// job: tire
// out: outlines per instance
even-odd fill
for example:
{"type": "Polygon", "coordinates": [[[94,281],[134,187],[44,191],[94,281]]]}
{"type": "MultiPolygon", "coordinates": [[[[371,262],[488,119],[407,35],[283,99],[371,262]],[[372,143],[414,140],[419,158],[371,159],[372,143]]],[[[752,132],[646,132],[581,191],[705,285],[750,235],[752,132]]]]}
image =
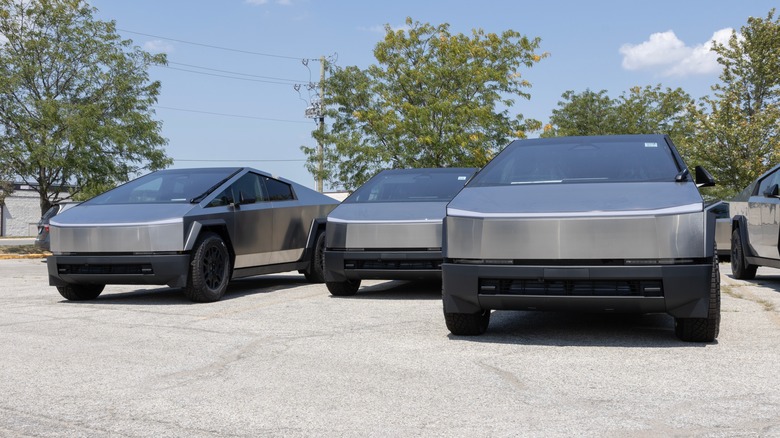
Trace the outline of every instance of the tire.
{"type": "Polygon", "coordinates": [[[347,280],[342,282],[326,282],[326,285],[330,293],[334,296],[352,296],[356,294],[360,286],[362,280],[347,280]]]}
{"type": "Polygon", "coordinates": [[[65,299],[72,301],[81,301],[94,300],[101,294],[104,289],[105,285],[99,284],[70,284],[66,286],[57,286],[58,291],[65,299]]]}
{"type": "Polygon", "coordinates": [[[735,278],[745,280],[749,280],[755,278],[758,266],[750,264],[745,260],[745,248],[738,227],[732,232],[731,253],[731,263],[732,273],[735,278]]]}
{"type": "Polygon", "coordinates": [[[315,239],[315,243],[309,266],[303,273],[307,281],[311,283],[321,283],[325,282],[324,275],[324,260],[325,238],[325,232],[320,232],[315,239]]]}
{"type": "Polygon", "coordinates": [[[464,336],[474,336],[484,334],[488,327],[491,313],[489,309],[485,309],[480,312],[471,314],[463,313],[452,313],[444,312],[446,326],[453,335],[464,336]]]}
{"type": "Polygon", "coordinates": [[[184,293],[192,302],[214,302],[219,300],[223,297],[232,274],[230,256],[226,244],[220,236],[211,232],[202,235],[196,244],[190,265],[187,284],[184,289],[184,293]]]}
{"type": "Polygon", "coordinates": [[[680,340],[688,342],[711,342],[715,340],[719,334],[721,301],[720,292],[720,279],[719,266],[717,257],[713,257],[713,263],[710,286],[709,299],[708,314],[706,318],[675,318],[675,334],[680,340]]]}

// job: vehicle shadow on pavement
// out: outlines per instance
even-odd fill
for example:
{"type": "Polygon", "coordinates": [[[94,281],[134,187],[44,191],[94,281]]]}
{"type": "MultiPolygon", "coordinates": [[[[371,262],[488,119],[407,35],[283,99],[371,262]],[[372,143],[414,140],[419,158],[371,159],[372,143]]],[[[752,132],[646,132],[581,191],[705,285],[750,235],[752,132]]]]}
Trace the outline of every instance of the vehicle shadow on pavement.
{"type": "Polygon", "coordinates": [[[733,275],[729,274],[729,277],[737,281],[742,281],[747,283],[751,283],[765,288],[770,289],[776,292],[780,292],[780,275],[763,275],[759,273],[754,279],[750,280],[740,280],[736,279],[733,275]]]}
{"type": "MultiPolygon", "coordinates": [[[[145,288],[127,292],[113,293],[108,287],[97,299],[88,302],[94,304],[158,305],[203,304],[190,301],[184,294],[181,288],[159,287],[152,289],[145,288]]],[[[302,275],[274,275],[244,278],[231,281],[221,301],[229,300],[255,294],[266,293],[298,287],[308,283],[302,275]]],[[[64,299],[63,302],[72,303],[64,299]]]]}
{"type": "Polygon", "coordinates": [[[361,299],[384,300],[441,300],[441,281],[409,281],[393,280],[374,285],[362,286],[355,295],[344,297],[333,297],[340,299],[361,299]]]}
{"type": "Polygon", "coordinates": [[[703,347],[712,344],[683,342],[676,338],[674,332],[674,318],[665,314],[650,314],[642,315],[620,314],[576,313],[561,312],[493,311],[487,333],[480,336],[472,337],[462,337],[450,335],[450,339],[467,340],[478,342],[527,345],[568,346],[634,347],[643,348],[703,347]]]}

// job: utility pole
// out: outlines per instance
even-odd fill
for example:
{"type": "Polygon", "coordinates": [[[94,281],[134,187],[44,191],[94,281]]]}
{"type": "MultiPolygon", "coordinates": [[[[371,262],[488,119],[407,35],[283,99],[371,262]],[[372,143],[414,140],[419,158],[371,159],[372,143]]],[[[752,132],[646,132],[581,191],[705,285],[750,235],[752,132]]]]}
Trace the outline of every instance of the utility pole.
{"type": "MultiPolygon", "coordinates": [[[[320,61],[319,99],[311,102],[309,107],[306,108],[305,115],[308,118],[312,118],[317,120],[318,128],[320,135],[324,134],[325,126],[324,109],[324,94],[325,90],[324,85],[326,66],[326,60],[325,56],[321,56],[320,61]]],[[[318,141],[318,164],[317,187],[317,192],[323,193],[323,180],[322,176],[324,165],[324,149],[322,141],[318,141]]],[[[309,90],[313,89],[314,85],[310,84],[309,90]]],[[[304,66],[308,63],[304,61],[304,66]]]]}
{"type": "MultiPolygon", "coordinates": [[[[321,67],[320,72],[320,93],[319,116],[319,125],[320,135],[323,135],[325,127],[324,124],[324,91],[325,69],[325,57],[321,55],[320,62],[321,67]]],[[[317,184],[317,189],[321,194],[323,191],[323,180],[322,176],[324,157],[324,150],[322,141],[318,141],[318,156],[319,160],[317,184]]]]}

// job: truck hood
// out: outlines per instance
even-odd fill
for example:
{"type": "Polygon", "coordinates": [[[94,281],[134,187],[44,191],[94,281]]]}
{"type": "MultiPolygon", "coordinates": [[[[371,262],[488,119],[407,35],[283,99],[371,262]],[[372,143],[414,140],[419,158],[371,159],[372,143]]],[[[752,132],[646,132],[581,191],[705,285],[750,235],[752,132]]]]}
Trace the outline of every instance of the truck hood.
{"type": "Polygon", "coordinates": [[[198,205],[187,203],[157,204],[129,204],[107,205],[92,205],[87,203],[80,205],[52,218],[49,224],[60,227],[111,226],[122,226],[145,225],[181,222],[183,217],[198,205]]]}
{"type": "Polygon", "coordinates": [[[699,212],[703,210],[703,201],[694,183],[654,182],[626,183],[528,184],[505,186],[465,187],[448,205],[447,212],[448,216],[473,217],[577,217],[676,214],[699,212]]]}

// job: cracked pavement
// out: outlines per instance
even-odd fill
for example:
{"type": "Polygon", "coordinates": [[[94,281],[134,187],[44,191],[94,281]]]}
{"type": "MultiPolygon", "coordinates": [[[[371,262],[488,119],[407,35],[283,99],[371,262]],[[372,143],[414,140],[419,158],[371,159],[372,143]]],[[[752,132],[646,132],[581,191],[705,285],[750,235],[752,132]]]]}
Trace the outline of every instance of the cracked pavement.
{"type": "Polygon", "coordinates": [[[164,287],[110,286],[93,302],[66,302],[47,281],[45,265],[39,260],[0,260],[0,437],[95,437],[416,436],[630,436],[780,437],[780,270],[761,268],[755,281],[731,279],[728,264],[721,264],[723,322],[716,344],[684,344],[673,337],[673,319],[665,315],[619,315],[494,311],[487,335],[473,338],[451,337],[443,322],[439,283],[367,281],[355,297],[332,298],[323,285],[309,284],[297,273],[255,277],[234,281],[222,302],[191,304],[180,291],[164,287]]]}

